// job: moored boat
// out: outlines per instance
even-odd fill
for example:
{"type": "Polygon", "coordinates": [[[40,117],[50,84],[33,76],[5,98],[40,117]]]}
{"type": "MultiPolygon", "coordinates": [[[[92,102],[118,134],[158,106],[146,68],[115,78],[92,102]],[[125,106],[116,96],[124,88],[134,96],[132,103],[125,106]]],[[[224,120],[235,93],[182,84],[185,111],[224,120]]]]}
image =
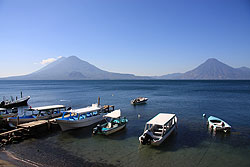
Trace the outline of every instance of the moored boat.
{"type": "Polygon", "coordinates": [[[26,112],[21,116],[14,117],[8,118],[8,119],[10,126],[11,126],[15,125],[29,122],[39,120],[44,120],[58,117],[62,115],[62,112],[66,110],[66,107],[63,105],[53,105],[49,106],[44,106],[40,107],[30,108],[24,111],[26,112]],[[32,114],[27,114],[27,113],[31,113],[32,114]]]}
{"type": "Polygon", "coordinates": [[[121,117],[121,110],[119,109],[117,110],[112,111],[114,112],[109,113],[106,115],[104,115],[106,122],[106,123],[100,125],[99,123],[93,130],[93,134],[98,134],[109,135],[121,130],[126,127],[126,123],[129,121],[124,117],[121,117]]]}
{"type": "Polygon", "coordinates": [[[14,100],[13,97],[11,101],[9,100],[4,100],[0,103],[0,107],[6,108],[10,108],[22,106],[26,106],[28,101],[30,98],[30,96],[25,97],[14,100]]]}
{"type": "Polygon", "coordinates": [[[230,131],[231,130],[231,126],[227,123],[221,119],[213,116],[210,116],[208,119],[208,124],[209,128],[215,131],[224,131],[225,133],[230,131]]]}
{"type": "Polygon", "coordinates": [[[0,108],[0,118],[7,119],[5,118],[13,117],[17,115],[17,113],[7,112],[9,111],[5,108],[0,108]]]}
{"type": "Polygon", "coordinates": [[[175,114],[160,113],[146,123],[145,127],[144,132],[139,138],[140,143],[144,145],[148,144],[155,145],[159,145],[174,131],[177,127],[177,118],[175,114]]]}
{"type": "Polygon", "coordinates": [[[138,104],[145,104],[147,102],[148,98],[144,97],[138,97],[138,98],[131,100],[131,104],[135,105],[138,104]]]}
{"type": "Polygon", "coordinates": [[[105,115],[105,113],[101,112],[101,108],[102,109],[98,104],[92,104],[92,106],[89,106],[87,107],[74,110],[65,111],[63,114],[62,118],[57,118],[56,121],[59,125],[61,127],[62,131],[64,131],[77,128],[89,126],[95,123],[97,123],[103,120],[103,115],[105,115]],[[69,116],[65,116],[66,114],[70,114],[69,116]]]}

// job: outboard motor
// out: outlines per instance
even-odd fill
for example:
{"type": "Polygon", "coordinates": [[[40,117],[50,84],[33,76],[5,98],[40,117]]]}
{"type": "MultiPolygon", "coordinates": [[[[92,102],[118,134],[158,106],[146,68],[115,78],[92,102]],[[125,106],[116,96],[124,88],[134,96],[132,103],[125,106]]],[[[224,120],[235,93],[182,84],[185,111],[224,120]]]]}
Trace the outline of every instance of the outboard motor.
{"type": "Polygon", "coordinates": [[[93,134],[97,134],[97,133],[102,131],[102,128],[100,124],[98,124],[96,128],[93,129],[93,134]]]}
{"type": "Polygon", "coordinates": [[[143,134],[143,136],[141,138],[141,144],[145,145],[147,145],[145,144],[150,145],[152,140],[153,140],[153,137],[151,136],[152,134],[152,132],[148,130],[143,134]]]}
{"type": "Polygon", "coordinates": [[[1,106],[4,106],[5,105],[5,101],[2,101],[1,104],[1,106]]]}
{"type": "Polygon", "coordinates": [[[72,109],[71,107],[68,107],[67,110],[68,111],[72,109]]]}

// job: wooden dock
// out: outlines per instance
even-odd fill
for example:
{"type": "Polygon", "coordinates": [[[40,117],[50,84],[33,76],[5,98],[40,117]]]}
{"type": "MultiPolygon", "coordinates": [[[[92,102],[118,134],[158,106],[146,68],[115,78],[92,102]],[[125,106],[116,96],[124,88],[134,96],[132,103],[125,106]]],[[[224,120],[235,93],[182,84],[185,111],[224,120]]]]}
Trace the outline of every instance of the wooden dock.
{"type": "MultiPolygon", "coordinates": [[[[31,132],[39,133],[38,130],[43,129],[44,129],[47,131],[51,129],[51,125],[57,124],[55,118],[47,120],[39,120],[21,124],[17,125],[15,129],[1,133],[0,134],[0,148],[1,146],[1,145],[15,143],[13,142],[18,142],[24,139],[24,136],[30,136],[31,132]]],[[[106,113],[113,111],[114,111],[114,105],[105,105],[102,107],[102,111],[106,113]]],[[[69,116],[69,114],[68,114],[63,117],[68,116],[69,116]]],[[[59,116],[58,118],[60,118],[59,116]]]]}
{"type": "Polygon", "coordinates": [[[31,135],[32,133],[32,131],[37,133],[39,128],[44,129],[45,127],[45,130],[50,130],[51,128],[51,124],[55,124],[55,119],[51,119],[47,120],[42,120],[34,121],[17,125],[16,129],[11,130],[6,132],[0,133],[0,142],[3,146],[3,144],[7,144],[16,143],[22,140],[26,137],[31,135]]]}
{"type": "Polygon", "coordinates": [[[104,112],[107,112],[114,111],[114,107],[115,109],[114,105],[104,105],[102,108],[104,112]]]}

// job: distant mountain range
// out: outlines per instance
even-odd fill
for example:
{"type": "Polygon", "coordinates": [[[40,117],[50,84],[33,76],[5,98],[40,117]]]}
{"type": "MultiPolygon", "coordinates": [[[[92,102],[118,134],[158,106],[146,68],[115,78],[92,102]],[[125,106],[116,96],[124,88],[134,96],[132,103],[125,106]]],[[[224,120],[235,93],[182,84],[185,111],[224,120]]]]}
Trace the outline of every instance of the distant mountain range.
{"type": "Polygon", "coordinates": [[[238,68],[234,68],[223,63],[217,60],[217,59],[212,58],[207,60],[207,61],[200,65],[196,68],[190,71],[183,73],[178,73],[165,75],[158,77],[155,78],[159,79],[182,79],[201,80],[239,80],[250,79],[250,68],[244,67],[238,68]]]}
{"type": "Polygon", "coordinates": [[[221,80],[225,79],[238,80],[250,80],[250,68],[244,67],[238,68],[234,68],[227,65],[213,58],[209,59],[205,62],[196,68],[190,71],[183,73],[177,73],[160,76],[151,77],[147,76],[144,77],[140,76],[136,76],[132,74],[124,74],[109,72],[100,69],[95,66],[90,64],[87,62],[82,60],[75,56],[71,56],[66,58],[61,58],[54,62],[49,64],[41,69],[37,71],[27,75],[1,78],[7,80],[125,80],[148,79],[162,79],[197,80],[221,80]]]}
{"type": "Polygon", "coordinates": [[[54,62],[51,63],[39,70],[30,74],[21,76],[9,77],[3,79],[12,80],[100,80],[104,79],[111,80],[121,79],[125,80],[138,79],[149,79],[149,77],[143,77],[137,76],[130,74],[124,74],[108,72],[100,69],[95,66],[90,64],[87,62],[82,60],[75,56],[71,56],[66,58],[63,57],[54,62]]]}

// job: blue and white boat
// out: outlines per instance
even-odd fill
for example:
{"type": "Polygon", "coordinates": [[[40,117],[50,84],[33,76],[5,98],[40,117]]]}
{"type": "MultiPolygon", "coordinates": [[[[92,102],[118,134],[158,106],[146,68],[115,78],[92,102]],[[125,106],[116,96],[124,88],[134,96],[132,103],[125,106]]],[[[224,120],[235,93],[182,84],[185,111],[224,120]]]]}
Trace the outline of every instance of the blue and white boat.
{"type": "Polygon", "coordinates": [[[5,108],[0,108],[0,119],[3,118],[1,119],[6,119],[10,117],[13,117],[17,115],[18,114],[10,112],[5,108]]]}
{"type": "Polygon", "coordinates": [[[92,104],[92,106],[89,106],[87,107],[74,110],[65,111],[63,114],[62,118],[57,118],[56,121],[59,125],[61,127],[62,131],[64,131],[77,128],[89,126],[93,124],[101,121],[105,118],[102,117],[106,114],[100,111],[103,109],[97,104],[92,104]],[[67,117],[66,115],[67,113],[67,117]],[[69,117],[68,115],[69,113],[69,117]]]}
{"type": "Polygon", "coordinates": [[[231,126],[227,123],[221,119],[213,116],[210,116],[208,119],[208,124],[209,128],[215,131],[224,131],[225,133],[230,131],[231,130],[231,126]]]}
{"type": "Polygon", "coordinates": [[[121,110],[119,109],[107,114],[108,115],[104,115],[106,121],[107,122],[101,125],[99,123],[93,130],[93,134],[98,134],[109,135],[121,130],[126,127],[126,123],[129,121],[124,117],[121,117],[121,110]]]}
{"type": "Polygon", "coordinates": [[[44,120],[58,117],[62,115],[62,112],[66,110],[66,107],[63,105],[52,105],[50,106],[44,106],[40,107],[30,108],[26,110],[25,110],[24,114],[20,116],[12,117],[8,118],[8,121],[10,125],[11,126],[15,125],[29,122],[39,120],[44,120]]]}

